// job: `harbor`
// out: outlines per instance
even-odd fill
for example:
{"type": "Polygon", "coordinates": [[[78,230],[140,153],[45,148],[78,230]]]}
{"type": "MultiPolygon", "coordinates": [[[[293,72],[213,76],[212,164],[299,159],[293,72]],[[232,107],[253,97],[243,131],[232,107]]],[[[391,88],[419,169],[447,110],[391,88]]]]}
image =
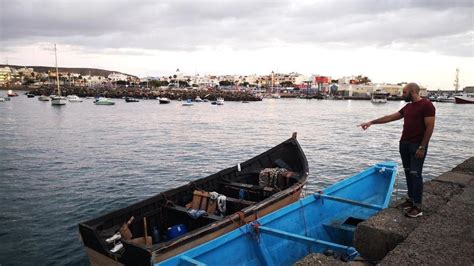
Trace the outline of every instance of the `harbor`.
{"type": "Polygon", "coordinates": [[[474,80],[472,16],[474,12],[472,1],[322,1],[118,1],[14,0],[2,1],[0,51],[0,266],[33,265],[149,266],[208,265],[432,265],[474,265],[473,248],[474,80]],[[424,206],[420,202],[423,183],[425,189],[424,206]],[[408,193],[411,199],[396,206],[408,193]]]}
{"type": "MultiPolygon", "coordinates": [[[[177,100],[164,105],[155,100],[142,100],[137,104],[124,102],[110,106],[95,106],[92,99],[86,99],[81,103],[70,103],[60,107],[28,97],[18,91],[19,96],[0,104],[1,161],[0,198],[3,203],[0,258],[2,264],[13,265],[57,263],[62,264],[88,265],[89,261],[78,232],[79,223],[148,198],[153,195],[207,176],[228,167],[235,167],[238,163],[267,150],[290,137],[292,132],[298,132],[298,140],[307,157],[309,168],[308,180],[301,194],[308,195],[317,192],[380,161],[393,160],[401,165],[398,152],[398,141],[402,126],[401,122],[363,132],[357,126],[361,122],[398,110],[403,106],[403,102],[390,101],[382,105],[364,101],[343,101],[292,99],[266,99],[246,104],[228,101],[222,107],[203,103],[185,109],[177,100]],[[29,246],[27,254],[23,250],[25,244],[29,246]]],[[[472,106],[447,103],[434,103],[437,109],[437,123],[424,169],[425,180],[431,180],[448,171],[465,160],[474,143],[468,132],[474,131],[473,124],[469,122],[474,115],[472,106]]],[[[395,185],[393,198],[402,196],[407,192],[403,174],[399,174],[395,185]]]]}

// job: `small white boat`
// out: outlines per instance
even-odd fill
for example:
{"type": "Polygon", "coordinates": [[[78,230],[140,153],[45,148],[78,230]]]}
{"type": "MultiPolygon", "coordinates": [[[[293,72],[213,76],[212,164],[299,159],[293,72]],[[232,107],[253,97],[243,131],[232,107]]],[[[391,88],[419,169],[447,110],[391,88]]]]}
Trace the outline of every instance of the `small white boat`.
{"type": "Polygon", "coordinates": [[[103,97],[100,97],[98,98],[94,101],[94,104],[99,105],[113,105],[116,103],[107,98],[103,97]]]}
{"type": "Polygon", "coordinates": [[[387,103],[387,101],[388,93],[377,89],[372,94],[372,95],[371,99],[372,103],[387,103]]]}
{"type": "Polygon", "coordinates": [[[8,97],[14,97],[19,95],[17,93],[12,91],[13,90],[8,90],[7,93],[8,97]]]}
{"type": "Polygon", "coordinates": [[[224,105],[224,98],[220,97],[218,97],[216,101],[216,105],[224,105]]]}
{"type": "Polygon", "coordinates": [[[0,97],[0,102],[5,102],[5,98],[4,97],[0,97]]]}
{"type": "Polygon", "coordinates": [[[50,97],[45,95],[42,95],[38,97],[38,100],[41,101],[50,101],[50,97]]]}
{"type": "Polygon", "coordinates": [[[51,97],[51,104],[54,105],[65,105],[67,102],[67,98],[63,96],[53,96],[55,97],[51,97]]]}
{"type": "Polygon", "coordinates": [[[196,96],[195,101],[196,102],[203,102],[203,100],[199,97],[201,96],[196,96]]]}
{"type": "Polygon", "coordinates": [[[158,97],[159,103],[162,104],[169,104],[171,101],[169,98],[163,97],[162,98],[158,97]]]}
{"type": "Polygon", "coordinates": [[[194,104],[191,99],[187,99],[189,100],[182,101],[182,106],[193,106],[194,104]]]}
{"type": "Polygon", "coordinates": [[[69,102],[83,102],[83,100],[79,97],[76,95],[68,95],[67,98],[69,102]]]}

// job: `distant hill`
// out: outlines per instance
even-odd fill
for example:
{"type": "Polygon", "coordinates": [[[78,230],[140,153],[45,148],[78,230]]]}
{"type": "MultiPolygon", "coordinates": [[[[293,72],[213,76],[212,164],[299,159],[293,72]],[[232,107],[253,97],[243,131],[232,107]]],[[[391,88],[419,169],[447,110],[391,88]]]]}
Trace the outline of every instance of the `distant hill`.
{"type": "MultiPolygon", "coordinates": [[[[91,68],[72,68],[58,67],[60,73],[61,72],[65,72],[78,73],[81,75],[92,75],[103,76],[107,77],[109,74],[114,73],[119,73],[130,76],[135,77],[137,77],[136,76],[121,72],[117,71],[113,71],[101,69],[91,68]]],[[[55,68],[54,66],[30,66],[10,65],[0,64],[0,67],[3,67],[8,66],[17,69],[25,67],[29,68],[33,68],[35,72],[40,72],[45,73],[52,69],[56,69],[55,68]]]]}

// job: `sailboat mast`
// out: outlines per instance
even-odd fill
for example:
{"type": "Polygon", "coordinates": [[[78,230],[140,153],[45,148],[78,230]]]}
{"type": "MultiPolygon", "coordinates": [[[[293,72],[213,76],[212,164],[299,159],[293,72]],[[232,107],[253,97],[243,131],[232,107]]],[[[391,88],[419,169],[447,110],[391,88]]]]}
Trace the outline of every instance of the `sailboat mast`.
{"type": "Polygon", "coordinates": [[[456,77],[455,75],[454,85],[455,93],[457,93],[459,88],[459,68],[456,68],[456,77]]]}
{"type": "Polygon", "coordinates": [[[57,86],[58,96],[62,96],[61,95],[59,84],[59,75],[58,70],[57,59],[56,44],[54,44],[55,58],[56,74],[57,82],[57,86]]]}

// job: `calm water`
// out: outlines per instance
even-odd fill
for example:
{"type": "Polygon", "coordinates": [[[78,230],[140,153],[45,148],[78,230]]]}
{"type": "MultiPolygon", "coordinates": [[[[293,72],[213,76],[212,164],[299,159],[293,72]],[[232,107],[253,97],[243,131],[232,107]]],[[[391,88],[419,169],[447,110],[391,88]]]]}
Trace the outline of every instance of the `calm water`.
{"type": "MultiPolygon", "coordinates": [[[[144,100],[137,103],[127,103],[118,99],[116,106],[95,106],[91,100],[59,107],[21,95],[8,102],[0,102],[0,265],[88,264],[77,230],[78,223],[165,190],[229,167],[260,153],[290,137],[293,131],[298,132],[298,139],[309,161],[310,175],[307,193],[315,192],[343,178],[354,174],[379,161],[392,160],[401,163],[398,153],[398,143],[402,122],[374,126],[364,132],[355,125],[367,120],[398,111],[404,102],[390,102],[384,105],[375,105],[367,101],[341,101],[286,99],[249,103],[226,102],[224,106],[216,106],[203,102],[192,107],[183,107],[177,102],[162,106],[155,100],[144,100]]],[[[452,168],[474,154],[474,122],[474,105],[441,104],[436,104],[437,112],[436,126],[425,165],[425,179],[430,179],[452,168]]],[[[399,173],[399,194],[405,193],[404,175],[399,173]]]]}

